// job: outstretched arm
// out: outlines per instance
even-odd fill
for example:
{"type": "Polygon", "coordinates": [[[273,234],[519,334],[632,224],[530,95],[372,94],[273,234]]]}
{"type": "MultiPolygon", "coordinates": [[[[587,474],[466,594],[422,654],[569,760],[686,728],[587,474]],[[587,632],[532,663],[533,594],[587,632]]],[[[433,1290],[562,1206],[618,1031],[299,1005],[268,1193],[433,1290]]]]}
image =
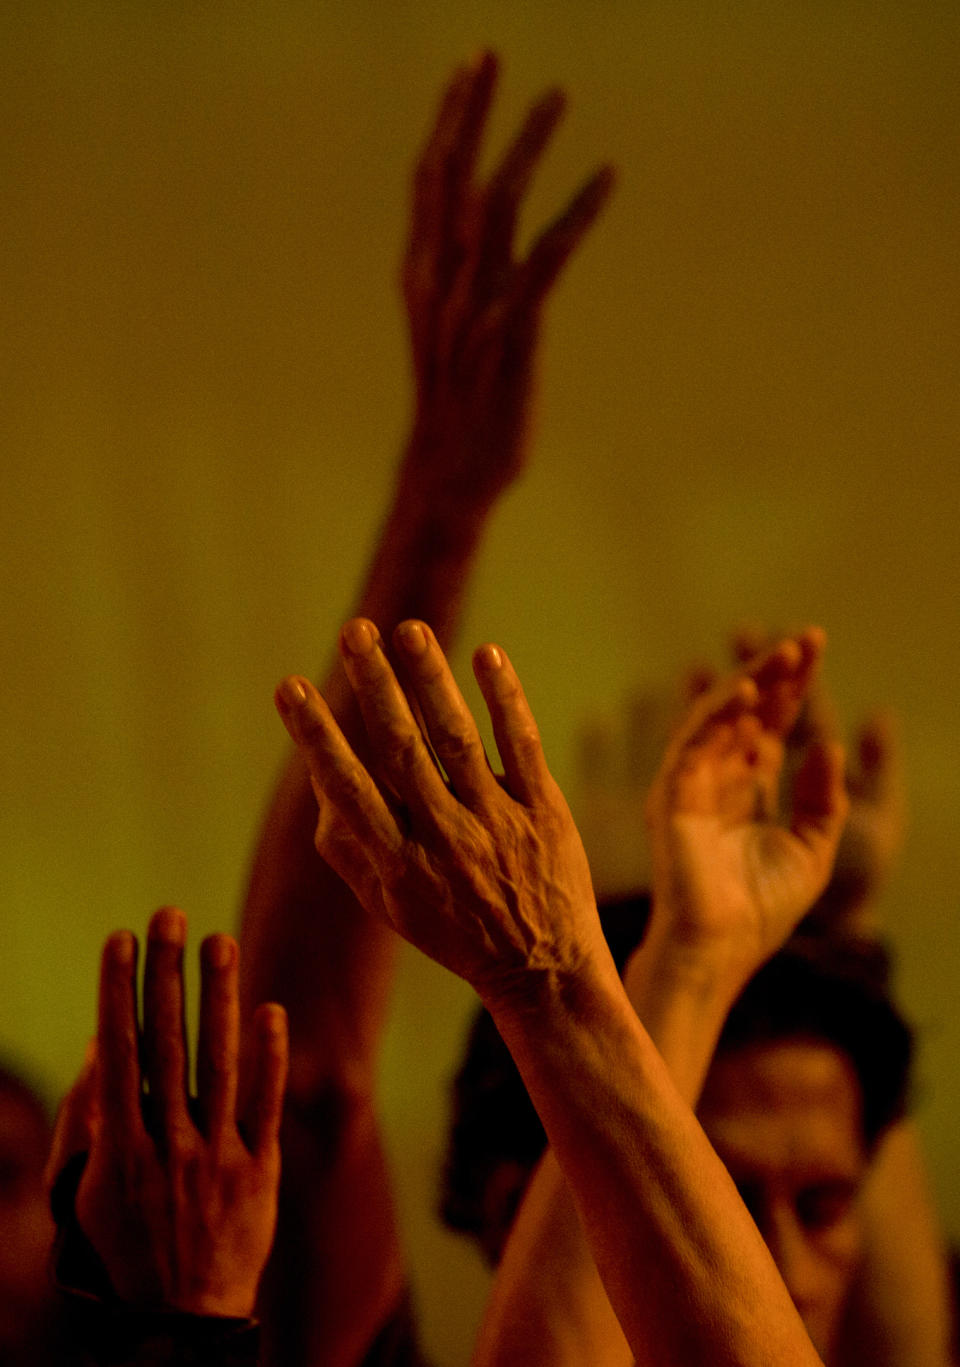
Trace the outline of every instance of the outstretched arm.
{"type": "MultiPolygon", "coordinates": [[[[497,79],[497,60],[489,53],[454,72],[415,170],[410,237],[403,263],[402,285],[410,326],[415,394],[412,428],[400,464],[393,500],[358,600],[358,610],[389,626],[412,614],[428,619],[446,647],[451,641],[487,520],[498,498],[520,473],[527,458],[540,322],[552,285],[599,212],[613,184],[609,168],[594,173],[523,257],[516,254],[516,222],[534,171],[563,112],[563,95],[553,90],[535,104],[488,182],[478,180],[477,162],[497,79]]],[[[359,910],[350,891],[314,851],[315,804],[301,757],[294,753],[276,792],[257,849],[243,919],[244,1001],[278,999],[288,1008],[291,1032],[291,1079],[284,1135],[285,1164],[280,1226],[265,1312],[284,1362],[348,1367],[361,1357],[377,1328],[398,1303],[404,1276],[373,1102],[375,1064],[392,974],[396,938],[390,928],[359,910]]],[[[362,751],[364,741],[351,690],[338,660],[323,685],[324,696],[347,736],[362,751]]]]}
{"type": "MultiPolygon", "coordinates": [[[[814,676],[823,644],[822,633],[810,631],[781,642],[695,700],[674,732],[648,797],[647,814],[653,850],[653,916],[645,941],[629,962],[625,981],[631,1002],[668,1067],[681,1097],[694,1107],[729,1008],[754,970],[776,949],[817,896],[827,878],[845,810],[840,752],[827,746],[812,749],[798,777],[788,818],[780,818],[777,802],[786,736],[814,676]]],[[[616,1327],[555,1156],[548,1151],[531,1182],[489,1304],[476,1361],[484,1366],[520,1360],[554,1364],[584,1360],[611,1365],[632,1360],[616,1327]]]]}
{"type": "Polygon", "coordinates": [[[475,667],[506,773],[500,780],[491,772],[474,724],[433,636],[422,623],[401,624],[393,638],[449,788],[434,761],[372,623],[350,622],[341,634],[342,654],[384,786],[374,781],[315,690],[304,679],[289,679],[278,692],[278,706],[307,760],[320,807],[316,843],[363,904],[418,947],[471,982],[486,1003],[519,1066],[572,1191],[597,1265],[634,1355],[646,1362],[816,1364],[818,1360],[754,1224],[627,998],[600,932],[585,856],[568,810],[546,766],[536,728],[513,668],[496,646],[477,651],[475,667]]]}

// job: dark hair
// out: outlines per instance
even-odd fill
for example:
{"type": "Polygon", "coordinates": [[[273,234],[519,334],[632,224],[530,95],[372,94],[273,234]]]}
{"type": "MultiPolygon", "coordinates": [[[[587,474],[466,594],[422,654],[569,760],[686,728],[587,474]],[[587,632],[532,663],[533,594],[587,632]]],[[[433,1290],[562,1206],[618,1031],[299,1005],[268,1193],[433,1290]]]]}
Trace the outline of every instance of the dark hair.
{"type": "MultiPolygon", "coordinates": [[[[809,1035],[835,1045],[850,1057],[862,1089],[864,1137],[869,1148],[904,1110],[912,1048],[911,1033],[889,998],[890,967],[887,952],[876,944],[807,935],[796,937],[757,972],[732,1009],[717,1049],[726,1052],[751,1042],[809,1035]]],[[[446,1227],[479,1237],[484,1229],[483,1195],[489,1178],[502,1162],[515,1162],[532,1169],[546,1146],[546,1135],[513,1061],[488,1013],[480,1008],[470,1027],[463,1060],[452,1084],[452,1113],[438,1209],[446,1227]]],[[[638,895],[602,905],[601,920],[620,972],[634,947],[642,940],[649,914],[649,897],[638,895]]]]}
{"type": "Polygon", "coordinates": [[[912,1033],[893,1004],[889,993],[890,963],[888,952],[874,942],[798,934],[754,975],[731,1010],[718,1043],[717,1054],[729,1054],[746,1045],[808,1036],[834,1045],[850,1059],[861,1087],[864,1140],[871,1149],[885,1130],[903,1115],[906,1105],[912,1049],[912,1033]]]}

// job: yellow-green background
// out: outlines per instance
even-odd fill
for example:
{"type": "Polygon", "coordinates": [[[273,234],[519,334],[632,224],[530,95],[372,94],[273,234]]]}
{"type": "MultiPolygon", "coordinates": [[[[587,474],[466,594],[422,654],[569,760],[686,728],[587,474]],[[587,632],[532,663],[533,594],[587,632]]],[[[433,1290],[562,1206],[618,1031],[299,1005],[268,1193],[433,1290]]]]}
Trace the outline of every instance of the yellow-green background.
{"type": "MultiPolygon", "coordinates": [[[[548,320],[539,436],[530,472],[496,517],[474,585],[463,640],[502,639],[522,670],[559,778],[571,782],[576,721],[672,674],[688,657],[716,654],[731,622],[824,623],[831,637],[829,675],[847,722],[881,699],[904,719],[913,819],[906,857],[885,900],[909,1010],[924,1029],[919,1110],[946,1225],[960,1237],[956,1154],[958,718],[958,210],[960,206],[960,9],[928,0],[679,4],[677,0],[509,3],[59,3],[9,0],[0,7],[0,367],[2,630],[0,1040],[61,1087],[78,1063],[91,1026],[97,945],[105,932],[172,900],[189,910],[195,935],[232,924],[259,815],[284,743],[269,697],[280,675],[321,665],[375,534],[409,409],[405,339],[395,286],[411,159],[452,63],[488,43],[506,58],[491,142],[500,143],[530,97],[555,80],[568,86],[573,105],[532,193],[528,225],[550,214],[594,163],[611,158],[622,172],[615,203],[570,270],[548,320]]],[[[442,1363],[462,1363],[481,1286],[473,1256],[431,1229],[429,1200],[446,1077],[469,994],[411,954],[405,963],[384,1068],[384,1102],[428,1341],[442,1363]]]]}

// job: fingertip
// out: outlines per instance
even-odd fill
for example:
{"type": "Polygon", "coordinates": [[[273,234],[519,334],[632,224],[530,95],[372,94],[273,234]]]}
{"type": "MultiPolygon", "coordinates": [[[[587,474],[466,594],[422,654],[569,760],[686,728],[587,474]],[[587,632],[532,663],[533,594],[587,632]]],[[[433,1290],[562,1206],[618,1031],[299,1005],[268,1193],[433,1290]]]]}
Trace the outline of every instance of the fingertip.
{"type": "Polygon", "coordinates": [[[605,163],[596,172],[588,184],[587,189],[599,207],[610,195],[616,187],[619,177],[619,170],[613,163],[605,163]]]}
{"type": "Polygon", "coordinates": [[[755,707],[760,699],[760,690],[756,680],[751,675],[744,675],[738,680],[734,695],[734,701],[743,707],[749,709],[755,707]]]}
{"type": "Polygon", "coordinates": [[[483,78],[491,81],[498,72],[500,63],[497,53],[491,49],[487,48],[478,50],[469,60],[467,64],[467,70],[476,78],[483,78]]]}
{"type": "Polygon", "coordinates": [[[275,704],[282,717],[286,720],[288,716],[303,707],[306,703],[308,696],[305,680],[299,676],[287,676],[277,687],[274,694],[275,704]]]}
{"type": "Polygon", "coordinates": [[[223,933],[215,933],[205,938],[200,947],[201,966],[206,971],[225,971],[234,967],[238,958],[238,945],[233,937],[223,933]]]}
{"type": "Polygon", "coordinates": [[[148,943],[158,943],[181,948],[185,943],[187,931],[186,917],[182,910],[173,906],[166,906],[157,910],[151,918],[148,927],[148,943]]]}
{"type": "Polygon", "coordinates": [[[137,941],[133,933],[128,930],[120,930],[111,934],[105,943],[104,954],[107,961],[119,967],[128,968],[133,965],[136,957],[137,941]]]}
{"type": "Polygon", "coordinates": [[[429,644],[428,629],[424,623],[418,620],[412,619],[400,623],[395,629],[393,635],[393,641],[397,648],[410,657],[419,657],[425,653],[429,644]]]}
{"type": "Polygon", "coordinates": [[[274,1002],[260,1004],[255,1014],[254,1021],[258,1037],[265,1043],[282,1049],[286,1047],[288,1035],[288,1019],[286,1010],[281,1004],[274,1002]]]}
{"type": "Polygon", "coordinates": [[[505,656],[501,648],[492,643],[486,643],[476,649],[473,656],[474,671],[478,675],[493,675],[502,670],[505,662],[505,656]]]}
{"type": "Polygon", "coordinates": [[[806,654],[818,658],[823,654],[827,641],[826,631],[818,625],[809,625],[796,638],[806,654]]]}
{"type": "Polygon", "coordinates": [[[860,728],[857,737],[859,758],[864,767],[869,770],[877,768],[895,751],[900,739],[899,720],[895,712],[889,709],[877,709],[868,716],[860,728]]]}
{"type": "Polygon", "coordinates": [[[803,636],[791,636],[783,639],[775,648],[774,655],[779,658],[785,669],[792,671],[798,670],[811,653],[803,636]]]}
{"type": "Polygon", "coordinates": [[[379,640],[379,634],[374,623],[366,618],[359,617],[348,620],[342,627],[339,636],[340,653],[353,656],[366,656],[372,652],[379,640]]]}
{"type": "Polygon", "coordinates": [[[558,86],[554,86],[547,89],[536,102],[534,109],[534,113],[549,124],[555,123],[563,114],[567,105],[567,95],[563,88],[558,86]]]}

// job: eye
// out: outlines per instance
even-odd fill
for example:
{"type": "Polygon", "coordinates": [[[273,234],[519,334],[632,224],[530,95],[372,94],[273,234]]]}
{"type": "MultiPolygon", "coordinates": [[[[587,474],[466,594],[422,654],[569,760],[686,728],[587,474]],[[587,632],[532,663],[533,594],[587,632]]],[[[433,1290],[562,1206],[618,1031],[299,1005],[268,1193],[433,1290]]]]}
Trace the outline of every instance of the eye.
{"type": "Polygon", "coordinates": [[[826,1230],[843,1220],[851,1211],[856,1193],[856,1185],[843,1179],[819,1184],[804,1189],[798,1195],[796,1205],[798,1217],[805,1228],[812,1231],[826,1230]]]}
{"type": "Polygon", "coordinates": [[[762,1220],[762,1210],[763,1204],[761,1187],[757,1184],[746,1181],[738,1181],[736,1185],[739,1193],[748,1211],[756,1224],[760,1227],[762,1220]]]}

